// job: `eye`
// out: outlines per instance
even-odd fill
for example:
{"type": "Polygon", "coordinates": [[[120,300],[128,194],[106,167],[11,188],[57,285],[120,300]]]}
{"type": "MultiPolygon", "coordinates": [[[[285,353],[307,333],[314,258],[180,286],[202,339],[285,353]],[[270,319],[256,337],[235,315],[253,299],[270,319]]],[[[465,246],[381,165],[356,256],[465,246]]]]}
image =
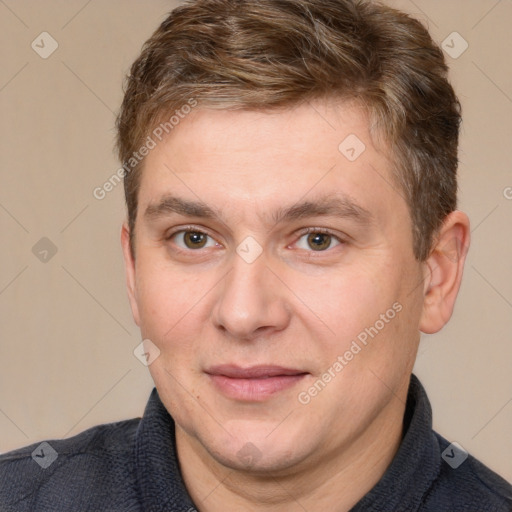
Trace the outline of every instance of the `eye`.
{"type": "Polygon", "coordinates": [[[183,230],[175,233],[170,236],[170,239],[181,249],[193,249],[201,249],[218,245],[209,235],[203,232],[195,230],[183,230]]]}
{"type": "Polygon", "coordinates": [[[296,244],[298,248],[308,250],[312,250],[318,252],[324,251],[340,244],[341,242],[338,238],[331,234],[319,231],[310,231],[300,237],[296,244]]]}

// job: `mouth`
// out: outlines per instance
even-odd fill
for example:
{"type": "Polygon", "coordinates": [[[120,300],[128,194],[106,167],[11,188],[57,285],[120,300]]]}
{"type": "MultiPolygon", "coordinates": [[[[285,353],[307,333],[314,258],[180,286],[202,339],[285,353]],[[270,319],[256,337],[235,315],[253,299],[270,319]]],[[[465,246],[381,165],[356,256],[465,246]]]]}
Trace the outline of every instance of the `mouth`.
{"type": "Polygon", "coordinates": [[[294,369],[271,365],[261,365],[244,368],[234,365],[219,365],[210,368],[205,372],[210,378],[215,387],[223,394],[228,397],[236,400],[254,402],[263,401],[275,394],[290,388],[298,383],[309,373],[299,369],[294,369]]]}

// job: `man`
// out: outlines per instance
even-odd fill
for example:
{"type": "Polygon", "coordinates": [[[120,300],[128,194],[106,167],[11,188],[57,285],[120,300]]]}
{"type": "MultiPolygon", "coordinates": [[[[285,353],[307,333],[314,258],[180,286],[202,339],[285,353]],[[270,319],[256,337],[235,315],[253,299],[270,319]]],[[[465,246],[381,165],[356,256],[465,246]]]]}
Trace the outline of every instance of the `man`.
{"type": "Polygon", "coordinates": [[[155,385],[143,418],[96,427],[72,438],[21,449],[1,457],[0,510],[239,511],[512,511],[512,487],[461,449],[432,431],[430,405],[421,384],[411,375],[421,333],[437,333],[450,319],[461,280],[469,239],[469,218],[455,208],[459,104],[449,83],[442,54],[419,21],[373,2],[348,0],[194,0],[174,10],[146,44],[132,68],[118,122],[118,147],[124,170],[128,219],[122,230],[128,292],[135,322],[140,326],[146,356],[155,385]]]}

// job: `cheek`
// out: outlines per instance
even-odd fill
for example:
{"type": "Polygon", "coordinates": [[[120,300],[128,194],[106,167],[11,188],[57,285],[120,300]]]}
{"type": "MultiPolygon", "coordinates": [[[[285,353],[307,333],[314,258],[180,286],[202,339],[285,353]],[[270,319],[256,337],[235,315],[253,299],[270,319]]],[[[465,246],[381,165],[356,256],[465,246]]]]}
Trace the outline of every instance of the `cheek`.
{"type": "Polygon", "coordinates": [[[350,338],[358,334],[360,330],[375,322],[379,315],[387,310],[394,302],[393,296],[394,292],[392,283],[384,281],[382,277],[383,273],[371,267],[345,268],[331,276],[323,282],[321,289],[315,291],[315,309],[337,337],[350,338]]]}
{"type": "Polygon", "coordinates": [[[361,346],[361,354],[357,356],[357,360],[376,359],[395,360],[399,357],[409,360],[418,334],[417,324],[421,310],[414,295],[410,294],[411,283],[416,275],[409,266],[395,263],[382,265],[382,259],[379,265],[368,265],[344,270],[336,276],[324,282],[321,293],[317,290],[314,295],[316,302],[312,309],[319,312],[319,316],[329,329],[331,336],[326,337],[330,360],[349,349],[358,350],[353,344],[354,341],[361,346]]]}
{"type": "Polygon", "coordinates": [[[175,296],[175,287],[166,286],[166,281],[163,279],[156,279],[156,276],[149,274],[141,274],[137,284],[137,299],[139,310],[142,334],[146,337],[160,339],[165,332],[172,326],[173,318],[177,312],[177,308],[172,306],[178,302],[175,296]]]}
{"type": "Polygon", "coordinates": [[[179,321],[190,307],[191,302],[190,291],[196,289],[196,283],[192,283],[184,276],[172,271],[169,267],[153,259],[147,258],[144,262],[141,261],[137,270],[136,285],[137,302],[140,316],[142,334],[147,337],[153,337],[157,340],[162,340],[166,335],[179,321]]]}
{"type": "Polygon", "coordinates": [[[144,338],[148,338],[157,345],[168,364],[172,361],[189,359],[194,352],[198,350],[210,317],[212,293],[208,293],[214,286],[217,281],[213,275],[195,272],[189,272],[174,268],[167,263],[148,258],[145,262],[141,262],[137,275],[136,284],[141,333],[144,338]]]}

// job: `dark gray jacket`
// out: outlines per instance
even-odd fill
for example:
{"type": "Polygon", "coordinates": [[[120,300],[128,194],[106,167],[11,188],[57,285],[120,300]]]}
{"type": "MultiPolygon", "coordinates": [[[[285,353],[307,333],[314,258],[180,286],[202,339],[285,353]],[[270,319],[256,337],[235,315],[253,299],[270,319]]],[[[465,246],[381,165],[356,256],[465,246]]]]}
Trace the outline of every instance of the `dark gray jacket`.
{"type": "MultiPolygon", "coordinates": [[[[39,443],[0,456],[0,512],[59,512],[64,511],[125,512],[192,512],[197,509],[188,494],[181,476],[176,456],[174,422],[163,405],[155,388],[147,404],[143,418],[97,426],[69,439],[39,443]]],[[[412,376],[404,422],[404,435],[400,448],[386,473],[373,489],[353,508],[351,512],[512,512],[512,486],[472,457],[468,456],[432,430],[431,408],[426,393],[416,377],[412,376]]]]}

